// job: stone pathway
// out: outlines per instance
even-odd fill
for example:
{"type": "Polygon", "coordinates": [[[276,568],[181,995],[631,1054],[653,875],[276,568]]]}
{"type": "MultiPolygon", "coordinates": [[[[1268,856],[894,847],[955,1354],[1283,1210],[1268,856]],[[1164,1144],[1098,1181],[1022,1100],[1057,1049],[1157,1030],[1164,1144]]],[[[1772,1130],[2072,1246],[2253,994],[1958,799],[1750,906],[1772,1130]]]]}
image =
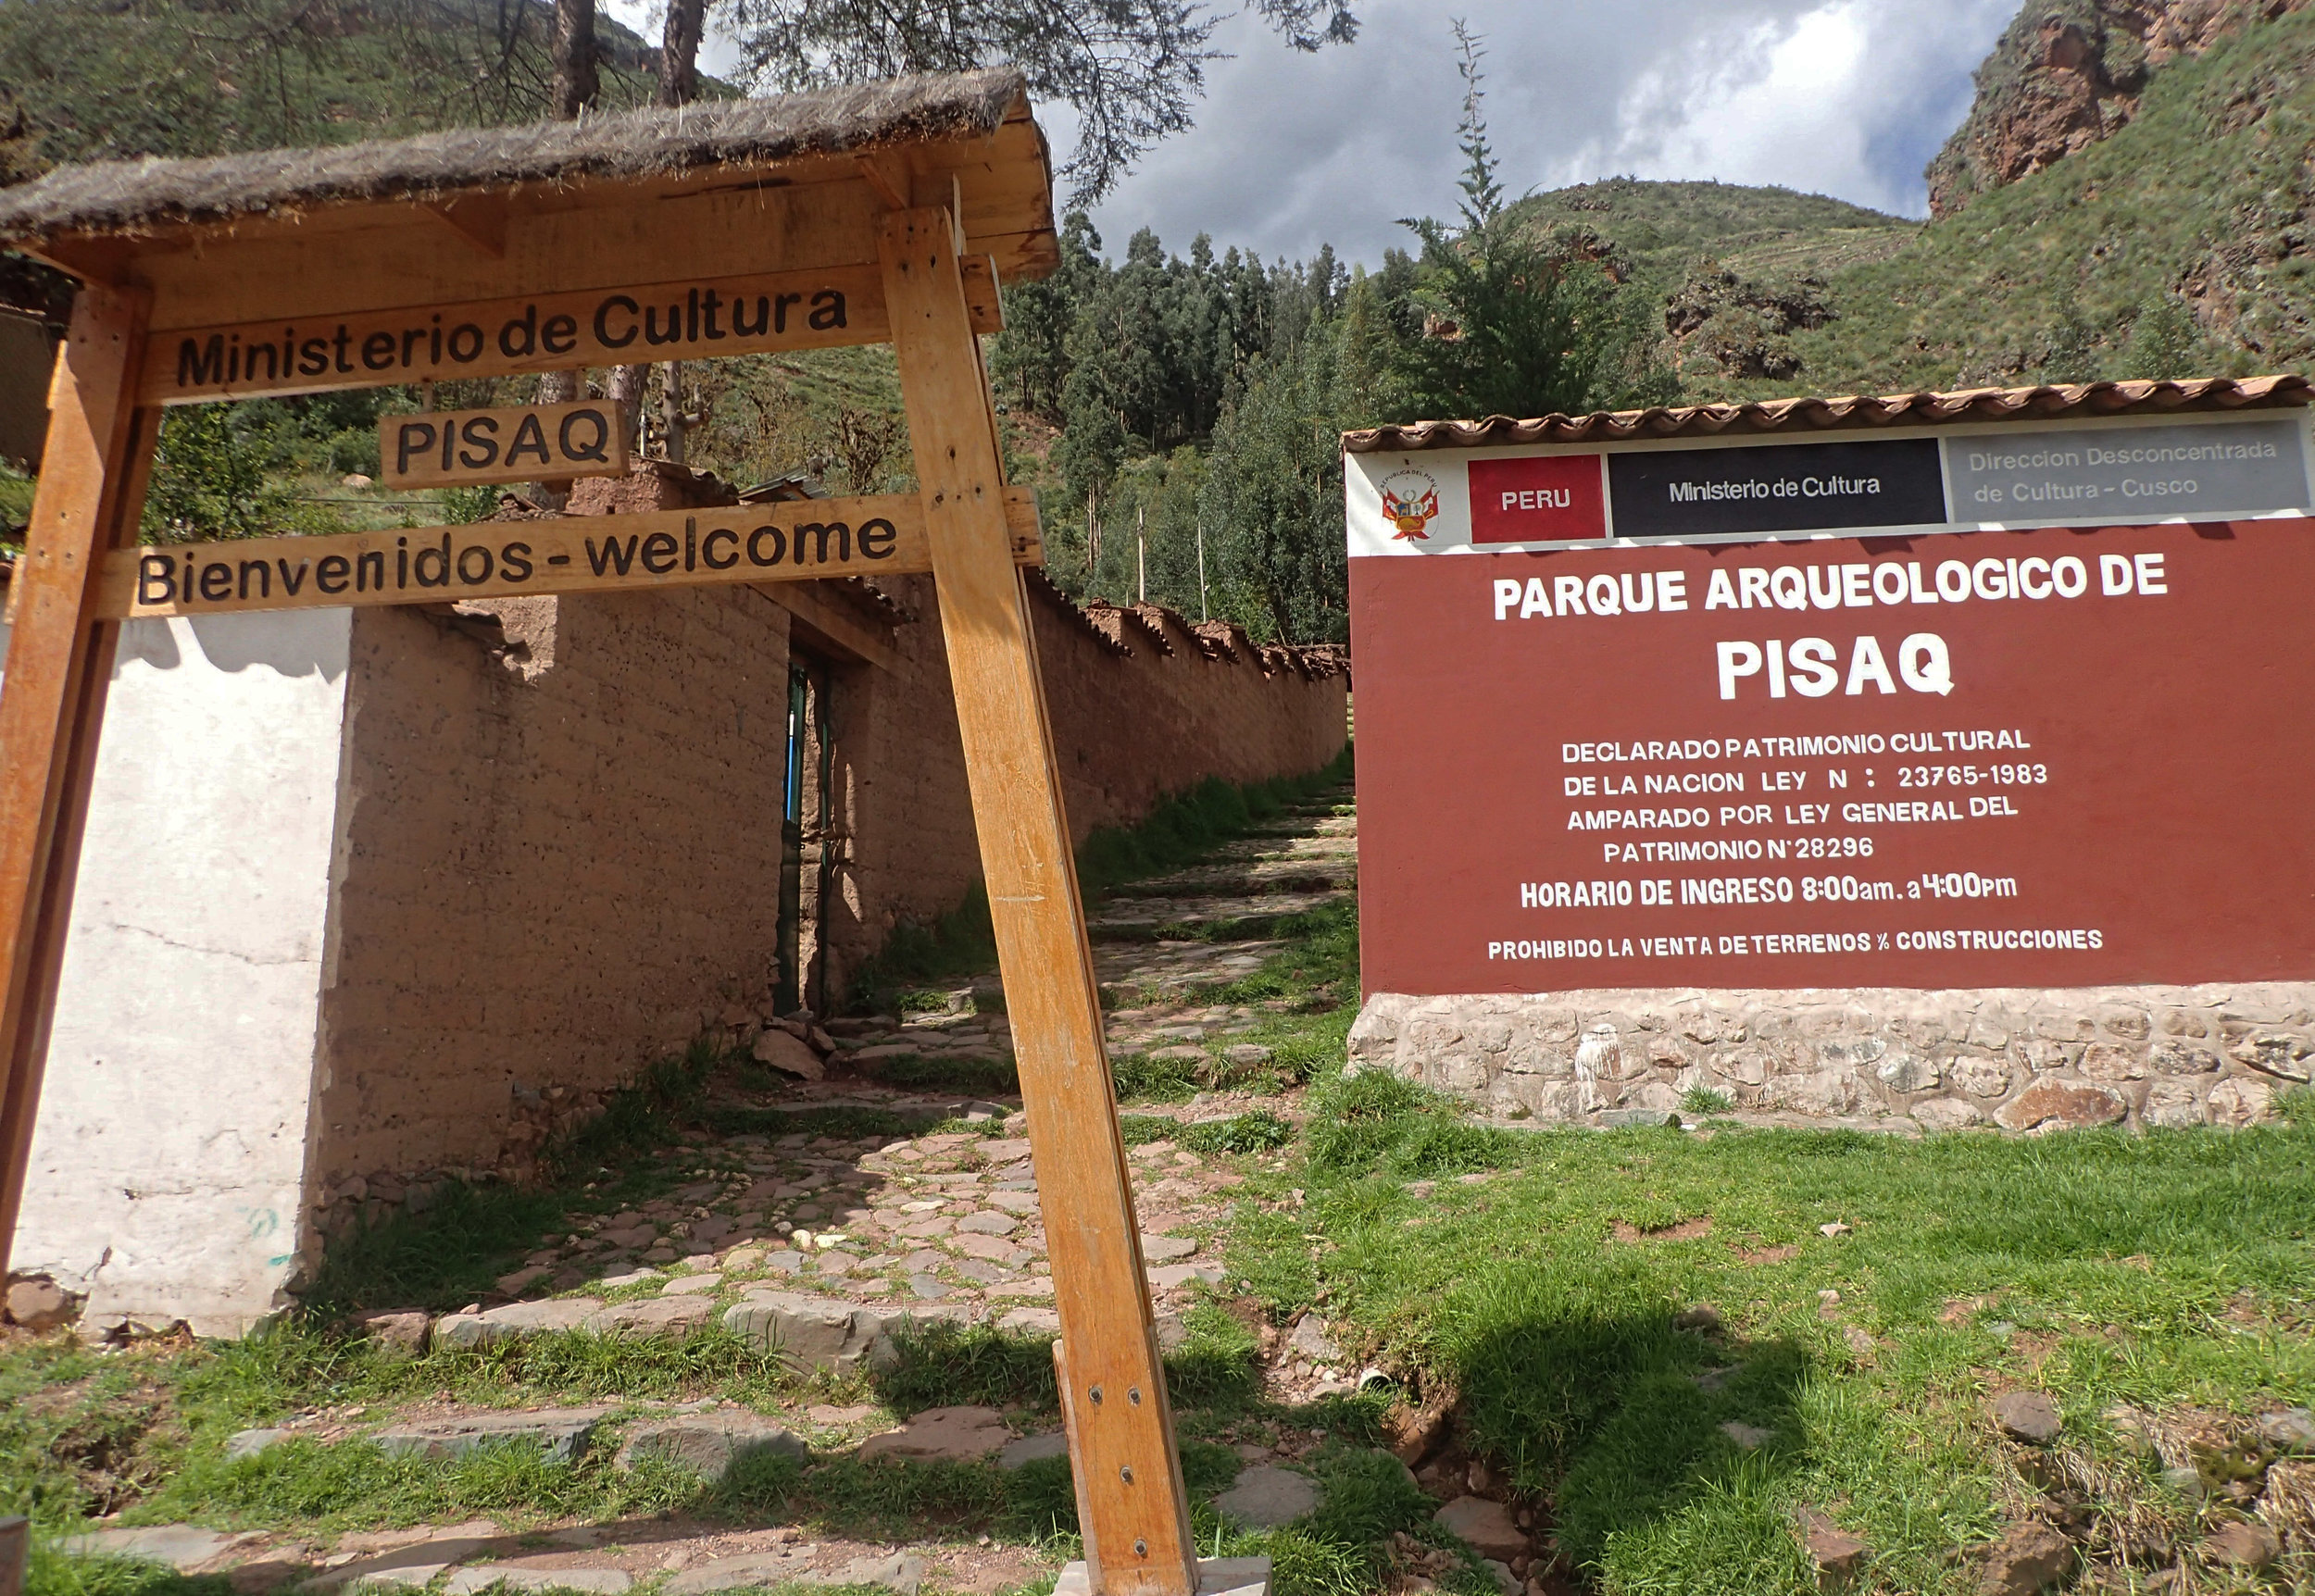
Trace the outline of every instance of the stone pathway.
{"type": "MultiPolygon", "coordinates": [[[[719,1090],[701,1117],[859,1109],[924,1124],[915,1135],[694,1133],[661,1156],[684,1178],[666,1194],[610,1216],[574,1211],[485,1297],[455,1313],[380,1312],[366,1316],[369,1333],[392,1349],[480,1348],[557,1331],[683,1338],[717,1323],[840,1380],[888,1359],[901,1328],[949,1322],[1048,1339],[1058,1329],[1035,1177],[1018,1097],[970,1098],[908,1091],[878,1079],[895,1061],[995,1073],[1012,1056],[994,974],[947,992],[930,1012],[833,1020],[824,1027],[825,1079],[719,1090]]],[[[239,1591],[419,1589],[470,1596],[491,1585],[618,1593],[649,1582],[661,1596],[696,1596],[749,1586],[838,1584],[987,1592],[1035,1580],[1047,1566],[1028,1548],[941,1543],[900,1547],[807,1537],[795,1527],[752,1529],[655,1518],[639,1523],[557,1525],[519,1533],[481,1522],[363,1536],[226,1535],[192,1527],[94,1530],[78,1549],[148,1558],[190,1572],[227,1572],[239,1591]]],[[[1356,836],[1332,793],[1176,875],[1139,884],[1098,911],[1096,961],[1113,1057],[1172,1058],[1226,1078],[1260,1073],[1269,1050],[1241,1040],[1294,1005],[1287,1000],[1227,1004],[1203,995],[1257,970],[1282,943],[1253,933],[1354,892],[1356,836]]],[[[472,1411],[443,1400],[399,1409],[320,1409],[233,1437],[232,1453],[250,1457],[292,1439],[373,1441],[404,1457],[456,1459],[489,1443],[535,1445],[551,1464],[611,1453],[619,1467],[648,1454],[675,1460],[711,1480],[749,1453],[989,1459],[1008,1469],[1067,1453],[1059,1437],[983,1408],[947,1409],[899,1418],[872,1403],[815,1403],[807,1391],[775,1415],[712,1402],[472,1411]]],[[[1220,1273],[1213,1242],[1250,1171],[1283,1154],[1200,1154],[1167,1136],[1128,1150],[1161,1340],[1178,1341],[1183,1310],[1220,1273]]],[[[1317,1433],[1268,1427],[1238,1448],[1248,1465],[1228,1503],[1245,1523],[1283,1522],[1311,1510],[1317,1494],[1292,1465],[1319,1443],[1317,1433]]],[[[1315,1317],[1263,1340],[1271,1395],[1292,1403],[1356,1381],[1315,1317]]],[[[1129,1112],[1195,1121],[1262,1106],[1293,1115],[1292,1098],[1262,1079],[1129,1112]]]]}
{"type": "MultiPolygon", "coordinates": [[[[435,1320],[430,1334],[448,1345],[469,1347],[557,1329],[682,1335],[716,1319],[752,1336],[774,1336],[810,1363],[847,1371],[899,1324],[947,1319],[1050,1332],[1052,1287],[1025,1124],[1017,1097],[977,1101],[931,1097],[882,1085],[877,1077],[896,1061],[991,1066],[1011,1062],[1010,1021],[976,1005],[999,991],[993,974],[946,993],[941,1010],[829,1021],[830,1075],[725,1104],[794,1111],[859,1108],[930,1120],[963,1118],[982,1128],[918,1136],[741,1135],[695,1139],[685,1163],[690,1181],[667,1195],[611,1216],[572,1214],[567,1230],[498,1280],[499,1296],[435,1320]],[[832,1300],[855,1308],[861,1321],[838,1337],[831,1313],[795,1304],[832,1300]]],[[[1197,994],[1258,970],[1278,942],[1218,937],[1104,944],[1095,964],[1106,994],[1124,1001],[1105,1014],[1111,1054],[1213,1063],[1219,1076],[1259,1063],[1260,1048],[1234,1041],[1294,1005],[1286,999],[1236,1004],[1198,1002],[1197,994]]],[[[1348,900],[1355,886],[1356,821],[1330,796],[1179,873],[1135,885],[1121,922],[1151,904],[1228,905],[1241,925],[1348,900]]],[[[1216,1269],[1203,1249],[1242,1174],[1162,1140],[1132,1149],[1151,1285],[1167,1309],[1216,1269]]],[[[1243,1109],[1253,1098],[1242,1092],[1193,1102],[1191,1118],[1243,1109]]]]}

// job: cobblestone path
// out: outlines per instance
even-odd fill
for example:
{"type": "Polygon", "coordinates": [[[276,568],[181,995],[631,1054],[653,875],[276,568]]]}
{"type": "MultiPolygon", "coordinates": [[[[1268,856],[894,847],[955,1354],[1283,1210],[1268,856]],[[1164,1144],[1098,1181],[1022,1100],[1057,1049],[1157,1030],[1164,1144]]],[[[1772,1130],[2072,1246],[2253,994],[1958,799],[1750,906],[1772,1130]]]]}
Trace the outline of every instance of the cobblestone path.
{"type": "MultiPolygon", "coordinates": [[[[782,1353],[807,1379],[776,1403],[610,1402],[589,1407],[477,1409],[442,1399],[397,1407],[319,1408],[232,1438],[233,1455],[258,1455],[290,1441],[373,1440],[400,1455],[456,1457],[484,1440],[532,1442],[566,1460],[617,1447],[620,1461],[655,1449],[715,1477],[750,1451],[995,1460],[1009,1469],[1065,1454],[1050,1418],[969,1406],[908,1415],[879,1403],[858,1380],[892,1358],[898,1336],[939,1323],[1048,1340],[1057,1328],[1036,1183],[1017,1091],[940,1090],[957,1080],[993,1085],[1009,1079],[1010,1031],[992,973],[946,991],[916,993],[917,1012],[832,1021],[827,1079],[794,1082],[762,1069],[719,1076],[681,1144],[662,1152],[671,1190],[614,1214],[574,1209],[483,1297],[452,1313],[372,1312],[363,1321],[372,1337],[407,1351],[494,1348],[567,1330],[682,1340],[718,1326],[782,1353]]],[[[1353,900],[1356,828],[1345,788],[1300,804],[1176,875],[1143,881],[1100,904],[1090,920],[1111,1050],[1123,1078],[1188,1083],[1163,1101],[1128,1103],[1130,1158],[1161,1340],[1179,1344],[1184,1309],[1220,1272],[1216,1238],[1250,1175],[1283,1166],[1283,1153],[1192,1151],[1196,1127],[1262,1109],[1291,1118],[1296,1092],[1270,1066],[1273,1040],[1306,999],[1227,993],[1281,950],[1280,922],[1353,900]]],[[[911,1545],[813,1537],[793,1525],[751,1529],[679,1518],[635,1523],[470,1521],[344,1536],[167,1527],[100,1528],[79,1545],[230,1577],[236,1590],[423,1588],[469,1596],[492,1583],[615,1593],[654,1580],[669,1596],[766,1585],[858,1585],[992,1591],[1036,1579],[1047,1565],[1033,1547],[943,1541],[911,1545]]],[[[1316,1322],[1302,1336],[1265,1338],[1270,1391],[1285,1401],[1349,1387],[1316,1322]]],[[[1254,1468],[1294,1461],[1316,1439],[1271,1426],[1238,1449],[1254,1468]]]]}

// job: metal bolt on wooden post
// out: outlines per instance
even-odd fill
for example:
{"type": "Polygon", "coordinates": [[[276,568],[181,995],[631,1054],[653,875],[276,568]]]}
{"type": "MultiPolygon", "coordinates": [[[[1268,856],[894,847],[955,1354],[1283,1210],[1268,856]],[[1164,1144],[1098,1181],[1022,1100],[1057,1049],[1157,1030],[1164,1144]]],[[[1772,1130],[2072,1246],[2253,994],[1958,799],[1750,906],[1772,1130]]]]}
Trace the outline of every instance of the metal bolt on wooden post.
{"type": "Polygon", "coordinates": [[[1191,1596],[1198,1574],[1076,877],[1042,694],[1026,589],[1008,554],[1001,458],[991,392],[969,318],[957,233],[947,208],[896,210],[883,218],[880,256],[929,538],[936,589],[1048,1241],[1062,1338],[1055,1350],[1094,1596],[1191,1596]]]}

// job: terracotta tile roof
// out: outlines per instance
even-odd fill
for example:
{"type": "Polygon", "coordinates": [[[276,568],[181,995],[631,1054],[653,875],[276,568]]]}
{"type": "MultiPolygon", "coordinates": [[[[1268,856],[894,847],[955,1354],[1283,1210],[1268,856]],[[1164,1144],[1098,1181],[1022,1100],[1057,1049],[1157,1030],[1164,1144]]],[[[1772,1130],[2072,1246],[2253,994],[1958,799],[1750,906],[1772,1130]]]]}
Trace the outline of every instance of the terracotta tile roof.
{"type": "Polygon", "coordinates": [[[2315,384],[2296,373],[2255,378],[2145,380],[1823,398],[1808,397],[1516,419],[1496,416],[1479,421],[1430,421],[1345,432],[1342,446],[1346,453],[1393,453],[1420,450],[1755,433],[1799,432],[2061,418],[2305,405],[2315,402],[2315,384]]]}

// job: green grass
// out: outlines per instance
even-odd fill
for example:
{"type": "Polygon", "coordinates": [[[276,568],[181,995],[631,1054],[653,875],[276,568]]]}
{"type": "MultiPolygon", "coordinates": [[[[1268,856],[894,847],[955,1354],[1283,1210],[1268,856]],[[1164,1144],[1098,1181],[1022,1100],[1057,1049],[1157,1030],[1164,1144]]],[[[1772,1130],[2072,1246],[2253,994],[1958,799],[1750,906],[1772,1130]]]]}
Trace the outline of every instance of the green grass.
{"type": "Polygon", "coordinates": [[[2304,1128],[1906,1139],[1840,1132],[1721,1129],[1708,1139],[1671,1130],[1502,1132],[1468,1125],[1453,1104],[1370,1074],[1314,1092],[1303,1161],[1261,1186],[1303,1188],[1306,1204],[1287,1213],[1241,1207],[1227,1254],[1229,1280],[1283,1323],[1313,1305],[1349,1322],[1337,1332],[1387,1350],[1417,1388],[1459,1397],[1470,1442],[1533,1499],[1556,1504],[1559,1545],[1607,1593],[1718,1590],[1796,1593],[1813,1588],[1792,1523],[1796,1507],[1817,1505],[1866,1539],[1886,1590],[1959,1592],[1975,1578],[1953,1552],[1990,1538],[2036,1499],[1983,1416],[1989,1391],[2016,1383],[2047,1389],[2068,1415],[2067,1455],[2106,1483],[2102,1512],[2187,1525],[2146,1464],[2114,1467],[2115,1439],[2098,1417],[2114,1403],[2246,1414],[2315,1395],[2315,1365],[2303,1317],[2315,1288],[2315,1134],[2304,1128]],[[1676,1312],[1713,1303],[1723,1328],[1710,1335],[1673,1328],[1676,1312]],[[1718,1427],[1732,1420],[1772,1432],[1758,1452],[1740,1449],[1718,1427]],[[1732,1365],[1739,1372],[1712,1390],[1695,1377],[1732,1365]]]}
{"type": "Polygon", "coordinates": [[[1838,319],[1790,337],[1804,364],[1799,379],[1722,382],[1714,393],[1748,397],[1777,392],[1849,393],[2036,380],[2072,330],[2082,375],[2215,375],[2300,369],[2315,353],[2315,268],[2298,235],[2315,184],[2304,157],[2315,135],[2315,15],[2300,12],[2249,24],[2197,58],[2179,56],[2152,75],[2137,115],[2125,128],[2023,180],[1983,193],[1887,258],[1826,274],[1838,319]],[[2134,323],[2187,281],[2198,285],[2200,328],[2178,371],[2146,371],[2132,346],[2134,323]]]}
{"type": "MultiPolygon", "coordinates": [[[[448,1310],[473,1300],[570,1212],[609,1214],[682,1183],[683,1175],[653,1153],[674,1140],[680,1122],[699,1099],[715,1071],[735,1065],[714,1041],[701,1039],[682,1055],[663,1059],[611,1095],[603,1111],[549,1145],[541,1160],[543,1178],[536,1185],[446,1183],[423,1213],[400,1212],[334,1240],[302,1302],[306,1313],[325,1317],[359,1309],[412,1306],[448,1310]]],[[[822,1128],[782,1120],[779,1131],[822,1128]]]]}

